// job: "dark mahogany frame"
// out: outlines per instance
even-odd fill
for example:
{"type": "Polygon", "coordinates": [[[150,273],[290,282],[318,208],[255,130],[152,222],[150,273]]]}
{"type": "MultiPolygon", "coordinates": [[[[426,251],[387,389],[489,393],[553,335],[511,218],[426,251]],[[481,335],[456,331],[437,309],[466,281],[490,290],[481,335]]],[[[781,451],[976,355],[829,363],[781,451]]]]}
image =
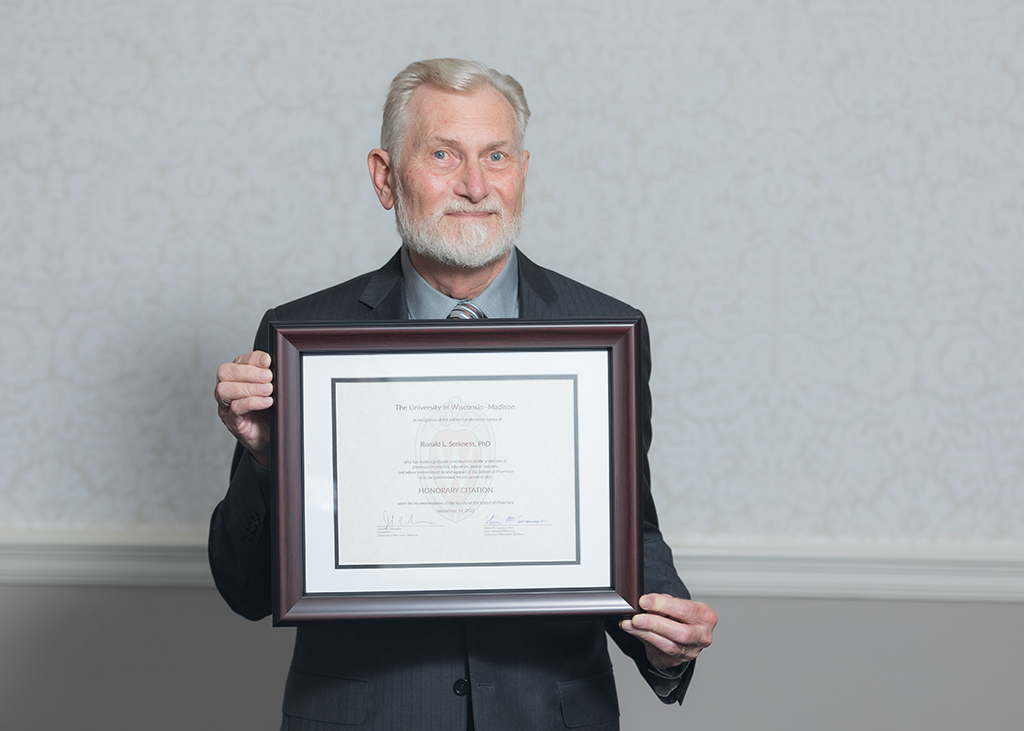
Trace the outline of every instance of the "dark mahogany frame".
{"type": "Polygon", "coordinates": [[[565,616],[627,616],[638,611],[643,582],[639,436],[637,420],[640,337],[639,318],[609,320],[534,321],[514,320],[485,320],[454,323],[423,321],[376,323],[271,323],[271,342],[275,387],[275,404],[271,418],[272,472],[276,480],[276,496],[272,509],[273,535],[272,558],[274,624],[291,625],[313,620],[400,617],[444,617],[560,615],[565,616]],[[521,350],[607,350],[609,357],[611,551],[612,586],[606,588],[364,593],[358,594],[306,594],[304,588],[303,537],[303,501],[301,356],[305,353],[390,353],[407,352],[514,351],[521,350]]]}

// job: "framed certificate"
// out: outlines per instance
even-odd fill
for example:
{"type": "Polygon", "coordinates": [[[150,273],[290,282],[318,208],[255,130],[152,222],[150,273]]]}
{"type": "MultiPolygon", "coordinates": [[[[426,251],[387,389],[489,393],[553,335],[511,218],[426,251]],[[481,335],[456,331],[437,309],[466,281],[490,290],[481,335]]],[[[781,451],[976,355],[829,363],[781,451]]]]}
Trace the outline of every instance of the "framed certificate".
{"type": "Polygon", "coordinates": [[[275,624],[290,624],[319,619],[403,617],[534,615],[627,615],[636,612],[642,588],[641,524],[637,406],[639,319],[563,321],[486,320],[456,323],[429,321],[376,324],[271,323],[276,405],[272,416],[273,472],[276,480],[273,559],[275,624]]]}

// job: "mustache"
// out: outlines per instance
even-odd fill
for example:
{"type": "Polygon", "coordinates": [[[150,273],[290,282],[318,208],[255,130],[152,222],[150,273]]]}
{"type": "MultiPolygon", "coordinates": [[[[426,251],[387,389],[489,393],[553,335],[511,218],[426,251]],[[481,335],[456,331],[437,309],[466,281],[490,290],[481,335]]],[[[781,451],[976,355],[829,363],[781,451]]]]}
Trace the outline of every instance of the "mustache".
{"type": "Polygon", "coordinates": [[[453,202],[449,202],[435,212],[436,215],[441,216],[450,213],[490,213],[502,215],[504,212],[500,204],[493,201],[488,201],[476,205],[453,202]]]}

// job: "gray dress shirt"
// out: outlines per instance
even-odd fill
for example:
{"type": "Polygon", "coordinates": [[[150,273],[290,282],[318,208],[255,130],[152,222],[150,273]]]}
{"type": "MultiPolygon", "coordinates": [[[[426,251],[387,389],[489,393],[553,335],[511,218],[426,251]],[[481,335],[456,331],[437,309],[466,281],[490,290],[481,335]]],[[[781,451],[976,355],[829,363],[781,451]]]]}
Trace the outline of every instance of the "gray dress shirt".
{"type": "MultiPolygon", "coordinates": [[[[454,306],[461,301],[447,296],[433,288],[419,273],[412,264],[407,249],[404,245],[401,250],[401,262],[409,319],[446,319],[454,306]]],[[[516,249],[512,248],[505,265],[494,279],[482,293],[470,301],[476,306],[489,318],[517,318],[519,314],[519,302],[518,291],[519,269],[516,249]]]]}

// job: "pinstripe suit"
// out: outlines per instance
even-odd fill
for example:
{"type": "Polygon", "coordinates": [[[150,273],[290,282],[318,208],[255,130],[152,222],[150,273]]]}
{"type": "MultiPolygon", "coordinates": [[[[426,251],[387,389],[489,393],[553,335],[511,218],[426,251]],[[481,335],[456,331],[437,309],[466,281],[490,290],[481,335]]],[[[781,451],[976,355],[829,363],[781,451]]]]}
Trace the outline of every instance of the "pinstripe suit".
{"type": "MultiPolygon", "coordinates": [[[[535,619],[366,621],[310,623],[300,626],[284,697],[282,730],[327,731],[353,726],[368,729],[466,729],[471,719],[476,729],[557,729],[585,727],[601,731],[618,729],[618,710],[606,640],[606,631],[635,662],[648,682],[655,682],[640,642],[622,632],[616,624],[593,620],[535,619]]],[[[271,613],[269,505],[271,494],[269,475],[237,447],[229,491],[212,516],[209,546],[211,566],[219,592],[236,612],[255,621],[271,613]]],[[[268,311],[257,334],[256,349],[268,350],[270,321],[317,321],[400,320],[406,318],[405,294],[398,253],[381,269],[268,311]]],[[[638,310],[535,264],[519,252],[520,317],[530,320],[638,316],[638,310]]],[[[644,590],[690,598],[673,567],[670,550],[662,539],[651,494],[647,453],[651,440],[650,352],[646,323],[642,322],[640,416],[644,521],[644,590]]],[[[664,702],[682,702],[695,664],[690,662],[681,681],[664,702]]]]}

